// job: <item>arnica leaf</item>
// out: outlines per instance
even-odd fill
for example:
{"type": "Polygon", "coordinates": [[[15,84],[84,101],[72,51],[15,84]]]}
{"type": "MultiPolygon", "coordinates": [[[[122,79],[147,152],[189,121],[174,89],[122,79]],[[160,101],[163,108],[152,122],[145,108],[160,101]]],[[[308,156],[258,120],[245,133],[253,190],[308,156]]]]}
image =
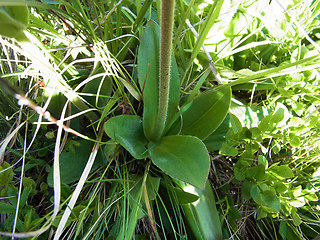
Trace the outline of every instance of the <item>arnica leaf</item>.
{"type": "Polygon", "coordinates": [[[0,35],[2,35],[6,37],[14,38],[18,41],[28,41],[28,39],[25,35],[23,31],[25,30],[28,23],[28,11],[27,6],[9,6],[7,7],[0,7],[0,35]]]}
{"type": "Polygon", "coordinates": [[[194,99],[191,106],[182,114],[183,124],[181,132],[181,135],[190,135],[195,136],[202,140],[206,139],[209,135],[213,133],[220,125],[222,123],[228,112],[231,100],[231,90],[228,86],[219,90],[210,92],[208,93],[204,93],[194,99]]]}
{"type": "Polygon", "coordinates": [[[146,146],[148,142],[144,135],[142,125],[142,121],[141,117],[137,116],[122,115],[118,116],[112,118],[105,123],[104,127],[105,131],[109,137],[120,144],[128,151],[129,151],[132,156],[137,159],[142,159],[148,157],[148,152],[146,146]]]}
{"type": "Polygon", "coordinates": [[[151,146],[150,150],[149,150],[152,162],[167,174],[174,178],[188,183],[198,188],[203,188],[206,182],[210,164],[209,157],[207,150],[205,146],[202,141],[195,137],[191,136],[168,136],[163,138],[162,138],[159,144],[155,146],[151,146]]]}
{"type": "Polygon", "coordinates": [[[230,125],[230,119],[229,115],[227,115],[223,122],[220,125],[211,135],[204,140],[204,142],[209,152],[210,151],[216,151],[222,148],[222,144],[225,142],[227,133],[230,128],[229,123],[230,125]]]}
{"type": "Polygon", "coordinates": [[[204,189],[197,189],[187,185],[187,184],[183,188],[184,190],[199,196],[199,200],[191,204],[183,205],[184,212],[189,225],[196,239],[213,240],[222,240],[222,229],[218,211],[217,211],[214,194],[212,189],[210,183],[207,181],[204,189]]]}
{"type": "MultiPolygon", "coordinates": [[[[144,107],[143,118],[143,127],[146,138],[152,140],[158,114],[159,88],[159,65],[160,43],[160,27],[153,21],[149,21],[144,31],[138,51],[138,73],[139,83],[143,96],[144,107]]],[[[180,83],[177,65],[173,56],[171,62],[169,99],[167,117],[167,123],[170,123],[178,108],[179,100],[180,83]]]]}

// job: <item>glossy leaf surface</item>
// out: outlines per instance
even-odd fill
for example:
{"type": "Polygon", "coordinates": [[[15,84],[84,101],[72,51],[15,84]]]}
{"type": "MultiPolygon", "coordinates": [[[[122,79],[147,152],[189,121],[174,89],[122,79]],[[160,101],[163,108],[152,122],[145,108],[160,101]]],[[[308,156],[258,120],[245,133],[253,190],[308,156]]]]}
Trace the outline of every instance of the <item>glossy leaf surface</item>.
{"type": "Polygon", "coordinates": [[[185,213],[189,224],[197,240],[221,240],[223,239],[222,235],[222,231],[219,214],[216,208],[215,199],[212,189],[209,182],[207,182],[203,190],[194,188],[187,185],[185,185],[184,190],[196,195],[199,196],[199,200],[193,203],[185,205],[183,207],[185,213]]]}
{"type": "Polygon", "coordinates": [[[137,116],[122,115],[118,116],[112,118],[105,123],[104,127],[105,131],[109,137],[120,144],[128,151],[129,151],[132,156],[137,159],[142,159],[147,157],[148,155],[146,147],[147,141],[144,135],[142,125],[142,121],[141,117],[137,116]]]}
{"type": "MultiPolygon", "coordinates": [[[[163,183],[162,182],[162,186],[163,186],[169,191],[173,192],[175,197],[176,197],[178,204],[186,204],[194,202],[198,200],[199,198],[199,196],[195,194],[185,191],[181,188],[175,187],[171,185],[163,183]]],[[[181,181],[177,181],[178,183],[182,183],[181,181]]]]}
{"type": "Polygon", "coordinates": [[[149,151],[153,163],[156,165],[167,174],[174,178],[188,183],[194,186],[199,188],[203,188],[207,179],[209,168],[209,156],[206,148],[202,141],[195,137],[191,136],[168,136],[163,138],[159,144],[154,147],[151,147],[149,151]]]}
{"type": "MultiPolygon", "coordinates": [[[[143,94],[144,109],[143,116],[143,124],[145,135],[149,140],[152,140],[158,114],[159,98],[159,64],[160,42],[160,28],[154,21],[150,21],[147,25],[144,31],[139,48],[138,55],[138,75],[140,87],[143,94]]],[[[170,122],[178,107],[179,97],[179,78],[177,66],[174,58],[172,56],[171,65],[170,85],[169,96],[169,100],[167,116],[167,122],[170,122]]]]}
{"type": "Polygon", "coordinates": [[[186,111],[182,115],[183,120],[183,124],[182,128],[181,135],[190,135],[195,136],[203,140],[205,139],[218,128],[226,116],[228,112],[231,100],[231,89],[226,87],[220,90],[202,94],[193,100],[191,107],[186,111]]]}

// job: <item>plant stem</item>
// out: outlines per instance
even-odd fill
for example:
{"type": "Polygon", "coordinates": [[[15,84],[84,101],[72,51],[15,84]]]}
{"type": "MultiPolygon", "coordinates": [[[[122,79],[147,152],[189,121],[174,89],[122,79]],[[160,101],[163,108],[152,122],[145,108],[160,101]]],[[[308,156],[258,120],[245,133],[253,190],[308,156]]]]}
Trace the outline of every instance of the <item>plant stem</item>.
{"type": "Polygon", "coordinates": [[[174,18],[174,12],[175,0],[162,0],[161,11],[161,28],[160,51],[160,65],[159,88],[159,99],[158,116],[155,128],[155,137],[158,141],[162,137],[163,131],[164,131],[167,117],[168,105],[169,96],[170,78],[170,70],[172,47],[173,28],[174,18]]]}

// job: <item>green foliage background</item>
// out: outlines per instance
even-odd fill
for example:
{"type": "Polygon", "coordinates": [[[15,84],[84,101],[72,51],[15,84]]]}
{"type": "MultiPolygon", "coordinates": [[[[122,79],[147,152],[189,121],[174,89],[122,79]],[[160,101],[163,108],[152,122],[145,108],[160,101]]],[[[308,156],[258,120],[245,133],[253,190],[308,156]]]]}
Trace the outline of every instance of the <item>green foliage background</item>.
{"type": "Polygon", "coordinates": [[[14,231],[19,238],[49,239],[50,231],[57,237],[62,236],[77,239],[224,239],[314,239],[320,234],[318,198],[320,169],[319,158],[320,135],[319,110],[319,57],[319,21],[320,1],[289,1],[218,0],[214,1],[176,0],[172,42],[170,87],[167,116],[163,133],[154,138],[154,127],[157,120],[161,69],[159,63],[161,1],[44,0],[40,1],[6,0],[0,2],[1,83],[0,108],[0,230],[5,240],[14,231]],[[47,110],[56,120],[63,119],[65,131],[43,118],[47,110]],[[17,100],[14,95],[21,92],[36,105],[17,100]],[[40,230],[44,233],[36,232],[32,236],[21,233],[40,230]],[[61,185],[54,177],[60,173],[61,185]]]}

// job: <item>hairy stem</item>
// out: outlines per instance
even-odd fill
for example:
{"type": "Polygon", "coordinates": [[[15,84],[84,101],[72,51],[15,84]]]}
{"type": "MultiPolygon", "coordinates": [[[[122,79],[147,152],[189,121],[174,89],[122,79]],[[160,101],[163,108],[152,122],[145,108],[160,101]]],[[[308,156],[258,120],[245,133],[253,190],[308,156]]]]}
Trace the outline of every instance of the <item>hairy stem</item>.
{"type": "Polygon", "coordinates": [[[174,21],[174,8],[175,0],[162,0],[161,11],[161,28],[160,51],[160,65],[159,88],[159,99],[158,116],[155,129],[155,137],[157,140],[161,138],[165,127],[167,117],[168,103],[169,97],[170,75],[170,68],[172,48],[173,25],[174,21]]]}

